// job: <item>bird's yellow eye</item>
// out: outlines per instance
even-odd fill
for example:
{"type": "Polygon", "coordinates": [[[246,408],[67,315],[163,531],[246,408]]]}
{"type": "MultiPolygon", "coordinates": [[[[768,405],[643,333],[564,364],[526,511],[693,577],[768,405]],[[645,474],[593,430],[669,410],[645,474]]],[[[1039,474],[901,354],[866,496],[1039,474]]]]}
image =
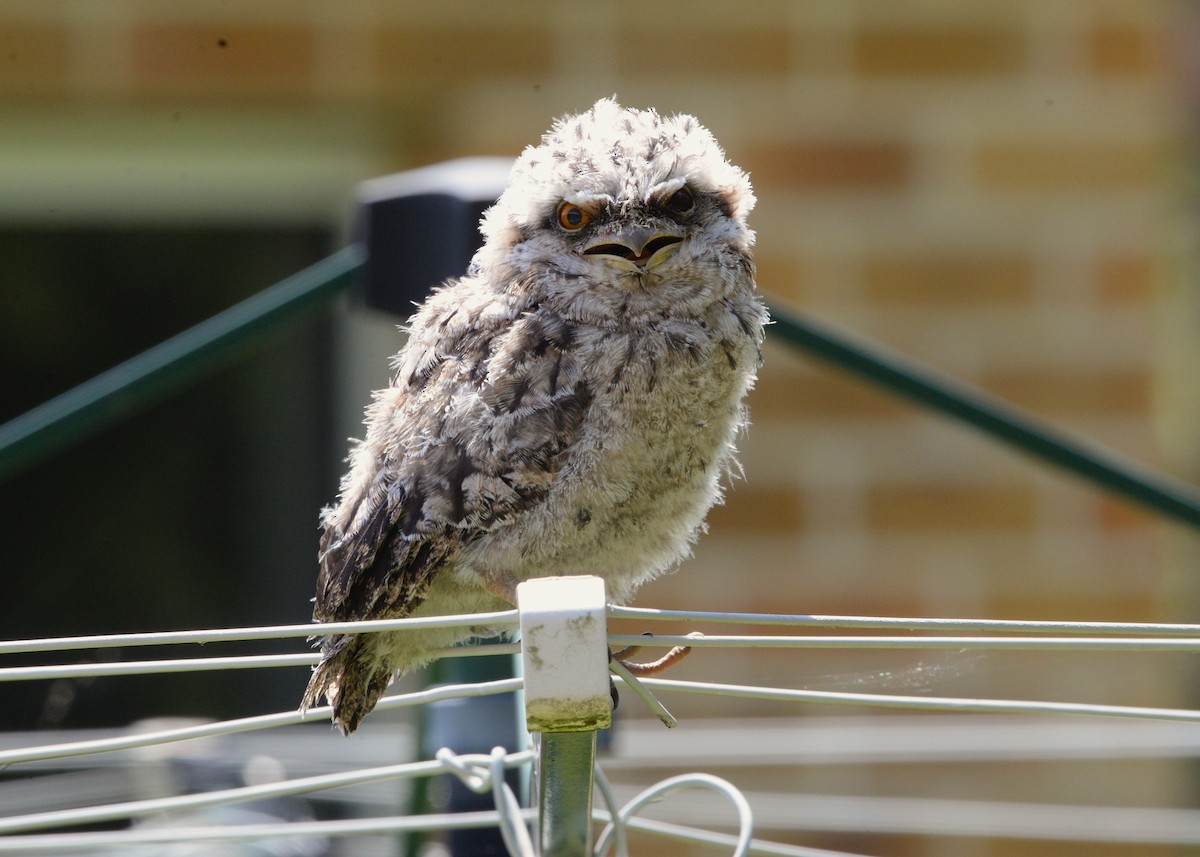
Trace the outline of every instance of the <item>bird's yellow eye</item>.
{"type": "Polygon", "coordinates": [[[591,215],[580,207],[568,202],[562,202],[559,206],[557,212],[557,220],[560,227],[569,232],[574,232],[583,228],[591,219],[591,215]]]}

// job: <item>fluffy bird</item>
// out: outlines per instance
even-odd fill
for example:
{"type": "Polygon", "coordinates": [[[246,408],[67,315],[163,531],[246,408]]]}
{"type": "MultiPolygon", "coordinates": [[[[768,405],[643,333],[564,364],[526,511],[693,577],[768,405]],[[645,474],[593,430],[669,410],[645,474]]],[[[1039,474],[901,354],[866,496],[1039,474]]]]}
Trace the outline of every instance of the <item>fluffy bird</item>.
{"type": "MultiPolygon", "coordinates": [[[[694,117],[625,108],[604,98],[583,114],[563,118],[515,162],[508,186],[480,223],[485,240],[465,275],[438,288],[409,321],[407,345],[393,358],[394,380],[366,409],[366,438],[353,446],[337,503],[323,510],[314,619],[318,622],[468,613],[509,608],[520,580],[551,575],[595,574],[604,578],[612,602],[626,602],[641,584],[671,569],[688,554],[734,460],[734,439],[746,421],[743,397],[756,379],[767,314],[756,292],[747,214],[756,202],[746,173],[728,162],[713,136],[694,117]]],[[[395,677],[430,661],[437,650],[490,630],[477,628],[326,635],[301,708],[329,699],[339,729],[352,733],[395,677]]]]}

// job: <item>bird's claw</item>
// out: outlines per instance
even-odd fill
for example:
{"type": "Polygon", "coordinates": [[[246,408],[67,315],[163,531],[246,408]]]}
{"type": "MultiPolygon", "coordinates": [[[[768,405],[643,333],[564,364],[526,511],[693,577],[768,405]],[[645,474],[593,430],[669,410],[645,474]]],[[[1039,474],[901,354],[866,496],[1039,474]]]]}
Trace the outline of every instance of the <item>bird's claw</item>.
{"type": "MultiPolygon", "coordinates": [[[[691,652],[692,646],[676,646],[669,650],[666,655],[656,660],[645,663],[634,662],[629,659],[640,651],[644,647],[636,645],[627,646],[610,653],[610,658],[620,663],[631,673],[635,676],[642,677],[655,675],[664,671],[679,662],[691,652]]],[[[648,632],[643,636],[653,636],[648,632]]]]}
{"type": "Polygon", "coordinates": [[[622,650],[613,654],[613,658],[618,661],[634,675],[639,677],[652,676],[662,672],[684,659],[692,650],[692,646],[675,646],[659,659],[641,664],[624,659],[636,653],[642,647],[626,647],[633,650],[628,652],[622,650]]]}

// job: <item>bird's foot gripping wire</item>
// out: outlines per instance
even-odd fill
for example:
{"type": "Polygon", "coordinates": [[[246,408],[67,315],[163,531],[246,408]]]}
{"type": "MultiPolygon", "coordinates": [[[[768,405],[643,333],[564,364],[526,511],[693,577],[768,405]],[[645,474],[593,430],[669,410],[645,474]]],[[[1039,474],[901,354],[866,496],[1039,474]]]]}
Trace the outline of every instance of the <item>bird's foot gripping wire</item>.
{"type": "MultiPolygon", "coordinates": [[[[689,646],[675,646],[659,659],[649,662],[641,663],[627,660],[642,650],[643,646],[627,646],[610,653],[611,659],[619,662],[633,675],[641,677],[657,675],[683,660],[693,649],[689,646]]],[[[653,636],[648,633],[643,636],[653,636]]]]}
{"type": "MultiPolygon", "coordinates": [[[[662,672],[680,661],[690,653],[691,646],[675,646],[663,657],[649,663],[639,663],[626,660],[639,652],[642,646],[628,646],[610,653],[610,669],[647,703],[651,709],[668,728],[673,728],[677,722],[667,709],[638,681],[638,677],[652,676],[662,672]]],[[[610,676],[610,691],[615,711],[619,702],[616,684],[610,676]]],[[[643,636],[654,636],[648,633],[643,636]]],[[[702,636],[697,634],[688,636],[702,636]]]]}
{"type": "MultiPolygon", "coordinates": [[[[629,679],[636,681],[636,677],[652,676],[665,670],[685,657],[691,651],[691,647],[679,646],[674,647],[663,657],[648,663],[639,663],[626,660],[641,650],[642,646],[628,646],[610,653],[610,662],[617,665],[627,672],[629,679]]],[[[620,696],[614,678],[610,675],[610,695],[614,712],[619,706],[620,696]]]]}

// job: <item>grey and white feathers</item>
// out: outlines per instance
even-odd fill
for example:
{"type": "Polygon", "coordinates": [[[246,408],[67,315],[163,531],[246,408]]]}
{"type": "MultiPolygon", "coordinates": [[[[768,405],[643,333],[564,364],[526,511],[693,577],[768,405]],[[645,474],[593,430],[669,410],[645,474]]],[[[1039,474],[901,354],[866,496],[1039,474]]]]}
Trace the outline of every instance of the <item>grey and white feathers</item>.
{"type": "MultiPolygon", "coordinates": [[[[755,201],[746,173],[728,163],[712,135],[691,116],[665,117],[603,99],[581,115],[564,118],[515,162],[508,187],[482,220],[485,242],[465,276],[439,287],[410,320],[408,342],[394,359],[395,379],[366,410],[366,438],[353,447],[338,502],[324,510],[314,618],[319,622],[476,612],[508,608],[520,580],[549,575],[594,574],[604,577],[612,601],[627,601],[641,584],[671,569],[687,555],[733,461],[735,436],[746,421],[742,402],[759,366],[766,312],[755,291],[751,233],[744,221],[755,201]]],[[[307,708],[326,695],[343,732],[353,731],[395,676],[430,661],[435,651],[488,628],[328,636],[301,706],[307,708]]]]}

